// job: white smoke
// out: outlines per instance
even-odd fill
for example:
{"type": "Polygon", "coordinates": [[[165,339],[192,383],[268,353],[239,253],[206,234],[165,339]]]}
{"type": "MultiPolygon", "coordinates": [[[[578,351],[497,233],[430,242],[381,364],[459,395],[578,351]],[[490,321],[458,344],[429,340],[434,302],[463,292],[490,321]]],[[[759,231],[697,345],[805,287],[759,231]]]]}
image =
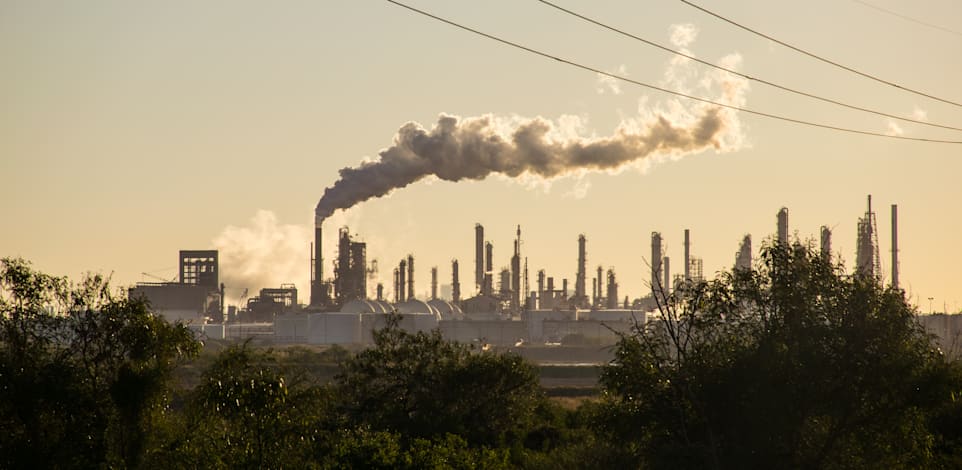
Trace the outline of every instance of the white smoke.
{"type": "Polygon", "coordinates": [[[306,295],[309,279],[309,267],[307,262],[311,237],[311,231],[307,226],[280,224],[275,214],[266,210],[258,210],[246,227],[227,226],[213,241],[214,247],[219,251],[220,277],[227,289],[227,304],[237,304],[243,290],[248,288],[248,297],[255,297],[261,288],[270,287],[278,287],[284,283],[296,283],[300,295],[306,295]]]}
{"type": "MultiPolygon", "coordinates": [[[[381,151],[377,159],[363,161],[359,166],[340,169],[340,179],[326,189],[316,208],[316,215],[323,220],[339,209],[346,209],[373,197],[379,197],[431,176],[447,181],[480,180],[494,174],[515,178],[551,179],[582,171],[620,171],[628,167],[645,168],[648,164],[647,156],[678,157],[711,149],[729,151],[740,147],[744,141],[735,111],[702,103],[690,104],[670,99],[665,107],[644,110],[639,118],[623,120],[609,137],[570,135],[579,127],[569,122],[563,124],[543,118],[500,117],[492,115],[463,118],[442,113],[436,124],[429,129],[416,122],[408,122],[398,130],[392,146],[381,151]]],[[[710,72],[698,87],[713,89],[714,100],[735,105],[744,104],[747,81],[723,72],[710,72]]],[[[725,59],[736,64],[741,56],[733,55],[725,59]]]]}
{"type": "Polygon", "coordinates": [[[672,24],[670,27],[670,40],[673,45],[680,48],[686,48],[690,45],[695,42],[699,31],[695,25],[688,23],[682,24],[672,24]]]}

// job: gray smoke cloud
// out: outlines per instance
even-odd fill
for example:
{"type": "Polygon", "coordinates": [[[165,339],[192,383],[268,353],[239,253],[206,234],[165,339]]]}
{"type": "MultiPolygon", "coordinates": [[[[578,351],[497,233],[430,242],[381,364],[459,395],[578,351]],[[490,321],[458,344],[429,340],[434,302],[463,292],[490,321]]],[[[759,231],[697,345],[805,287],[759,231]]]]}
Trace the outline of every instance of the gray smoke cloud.
{"type": "MultiPolygon", "coordinates": [[[[327,218],[339,209],[346,209],[371,198],[380,197],[430,176],[446,181],[481,180],[495,173],[513,178],[529,176],[546,179],[587,171],[610,171],[641,162],[653,155],[683,156],[709,149],[729,150],[742,142],[740,125],[733,111],[715,106],[698,104],[686,109],[675,101],[671,111],[651,112],[643,119],[622,122],[610,137],[583,137],[543,118],[505,119],[489,115],[465,118],[443,114],[430,130],[417,123],[408,122],[398,130],[392,146],[380,152],[377,159],[339,170],[340,178],[325,191],[316,208],[317,222],[327,218]]],[[[748,83],[729,74],[712,72],[699,84],[706,90],[717,84],[721,96],[716,100],[733,104],[743,104],[748,83]]],[[[736,64],[741,57],[731,56],[736,64]]]]}

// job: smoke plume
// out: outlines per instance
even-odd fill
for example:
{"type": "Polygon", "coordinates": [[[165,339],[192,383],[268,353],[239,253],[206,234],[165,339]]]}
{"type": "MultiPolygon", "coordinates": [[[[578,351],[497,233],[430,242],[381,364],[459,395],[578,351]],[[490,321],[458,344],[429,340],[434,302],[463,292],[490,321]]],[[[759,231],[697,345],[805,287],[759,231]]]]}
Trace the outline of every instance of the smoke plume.
{"type": "Polygon", "coordinates": [[[249,297],[255,297],[260,288],[269,287],[278,287],[283,283],[296,283],[300,289],[304,289],[308,283],[305,259],[311,238],[311,231],[307,226],[280,224],[272,211],[260,210],[250,220],[250,225],[246,227],[227,226],[213,241],[213,245],[219,252],[221,279],[229,289],[227,295],[229,302],[238,302],[242,291],[247,287],[249,297]]]}
{"type": "MultiPolygon", "coordinates": [[[[670,101],[665,109],[643,109],[639,118],[621,122],[610,137],[586,137],[569,131],[569,126],[539,117],[528,119],[498,117],[491,115],[463,118],[442,113],[432,129],[413,122],[405,123],[397,132],[392,146],[379,152],[378,159],[363,161],[359,166],[340,169],[340,178],[325,191],[316,208],[317,220],[323,220],[339,209],[346,209],[371,198],[380,197],[430,176],[447,181],[480,180],[497,173],[512,178],[534,178],[549,179],[585,171],[615,171],[631,165],[643,167],[651,156],[678,157],[711,149],[722,151],[732,150],[742,144],[741,128],[735,113],[731,110],[701,103],[685,107],[676,101],[670,101]]],[[[707,74],[697,85],[701,94],[716,92],[715,101],[743,105],[747,82],[727,73],[714,71],[707,74]]],[[[724,59],[737,65],[741,57],[734,55],[724,59]]]]}

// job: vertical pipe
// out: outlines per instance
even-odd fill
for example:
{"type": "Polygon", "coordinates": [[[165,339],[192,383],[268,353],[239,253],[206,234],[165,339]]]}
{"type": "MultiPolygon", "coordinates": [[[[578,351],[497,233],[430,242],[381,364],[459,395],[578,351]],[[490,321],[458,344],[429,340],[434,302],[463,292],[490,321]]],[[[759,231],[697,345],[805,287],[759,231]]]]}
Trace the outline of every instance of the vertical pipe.
{"type": "Polygon", "coordinates": [[[651,258],[650,256],[651,269],[650,285],[652,294],[654,296],[662,295],[663,291],[659,288],[659,284],[661,284],[661,266],[663,254],[661,236],[659,232],[651,232],[651,258]]]}
{"type": "Polygon", "coordinates": [[[398,302],[401,303],[405,302],[405,290],[406,282],[407,264],[406,260],[402,259],[399,264],[399,277],[398,288],[399,296],[398,302]]]}
{"type": "Polygon", "coordinates": [[[490,242],[486,242],[485,247],[485,273],[493,273],[493,244],[490,242]]]}
{"type": "Polygon", "coordinates": [[[476,285],[479,289],[483,286],[484,278],[484,233],[483,226],[478,222],[475,227],[475,233],[476,237],[475,244],[475,253],[476,257],[475,264],[475,279],[476,285]]]}
{"type": "Polygon", "coordinates": [[[407,259],[408,261],[407,270],[408,268],[408,290],[407,299],[412,300],[416,298],[414,290],[414,260],[413,255],[409,254],[407,259]]]}
{"type": "Polygon", "coordinates": [[[898,289],[899,287],[898,242],[898,209],[896,204],[891,204],[891,210],[892,252],[892,279],[891,283],[892,287],[898,289]]]}
{"type": "Polygon", "coordinates": [[[662,287],[665,294],[669,294],[671,289],[670,278],[670,258],[666,255],[663,260],[664,278],[663,286],[662,287]]]}
{"type": "Polygon", "coordinates": [[[460,302],[460,293],[459,270],[459,265],[456,259],[452,261],[452,301],[455,305],[460,302]]]}
{"type": "Polygon", "coordinates": [[[437,299],[438,279],[438,268],[435,266],[431,268],[431,300],[437,299]]]}
{"type": "Polygon", "coordinates": [[[686,282],[691,280],[690,265],[690,233],[689,229],[684,229],[684,278],[686,282]]]}
{"type": "Polygon", "coordinates": [[[777,214],[777,243],[782,244],[788,243],[788,210],[786,207],[782,207],[777,214]]]}

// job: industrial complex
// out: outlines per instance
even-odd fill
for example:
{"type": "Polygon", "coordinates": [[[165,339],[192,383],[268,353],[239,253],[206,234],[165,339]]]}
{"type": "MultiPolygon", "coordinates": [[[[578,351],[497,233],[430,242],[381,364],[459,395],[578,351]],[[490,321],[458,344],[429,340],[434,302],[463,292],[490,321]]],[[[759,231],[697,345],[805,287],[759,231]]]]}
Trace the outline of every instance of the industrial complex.
{"type": "MultiPolygon", "coordinates": [[[[317,217],[310,259],[311,278],[309,302],[301,303],[294,284],[262,289],[240,306],[224,306],[224,285],[220,283],[217,251],[181,251],[179,256],[180,276],[177,281],[141,283],[130,289],[130,295],[149,298],[153,308],[169,319],[190,322],[192,328],[212,338],[238,338],[255,336],[274,343],[335,344],[365,344],[372,341],[372,332],[385,324],[387,314],[401,314],[401,327],[414,331],[438,329],[448,339],[494,346],[549,345],[556,344],[611,345],[623,333],[657,313],[658,301],[680,287],[704,281],[703,260],[691,255],[691,232],[684,229],[684,258],[677,274],[671,271],[670,259],[664,255],[662,233],[651,232],[650,279],[645,296],[632,299],[620,296],[615,267],[590,269],[587,264],[587,236],[578,234],[571,251],[578,257],[571,290],[568,277],[555,277],[538,268],[530,284],[528,260],[522,252],[522,227],[518,225],[508,266],[495,270],[494,242],[486,238],[483,225],[474,225],[474,285],[462,286],[458,260],[451,260],[447,295],[438,296],[439,267],[431,267],[430,298],[416,298],[414,255],[403,256],[392,269],[393,283],[388,292],[380,282],[369,291],[368,281],[377,270],[377,261],[367,262],[366,243],[356,240],[347,227],[340,228],[332,277],[325,277],[322,243],[323,218],[317,217]]],[[[857,220],[856,271],[882,281],[877,224],[870,195],[865,214],[857,220]]],[[[733,269],[750,269],[752,265],[752,236],[746,233],[734,254],[733,269]]],[[[897,206],[892,204],[891,284],[898,287],[897,206]]],[[[776,215],[776,242],[789,243],[788,208],[781,208],[776,215]]],[[[820,254],[831,259],[832,231],[824,225],[819,232],[820,254]]],[[[933,326],[937,335],[949,338],[954,325],[933,326]]]]}

